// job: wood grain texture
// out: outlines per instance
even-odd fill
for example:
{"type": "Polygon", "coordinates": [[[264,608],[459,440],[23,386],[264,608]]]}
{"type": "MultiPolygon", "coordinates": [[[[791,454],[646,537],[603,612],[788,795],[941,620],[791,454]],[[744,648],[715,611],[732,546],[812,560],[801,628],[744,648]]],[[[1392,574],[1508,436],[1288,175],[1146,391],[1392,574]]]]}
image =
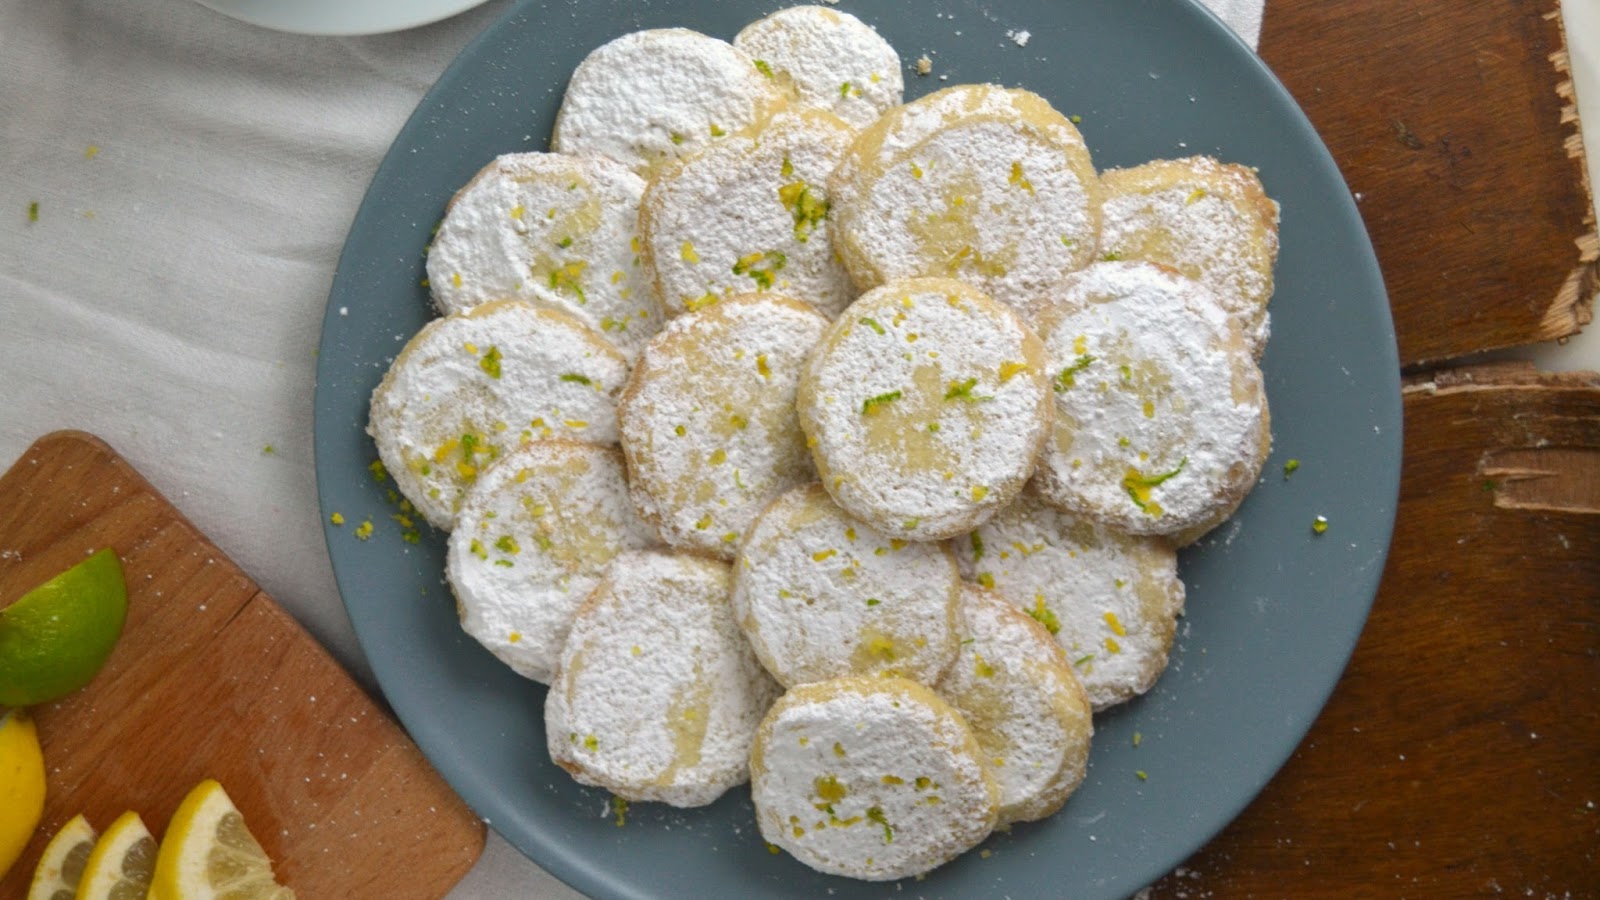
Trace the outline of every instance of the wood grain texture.
{"type": "Polygon", "coordinates": [[[81,811],[101,830],[126,809],[137,810],[158,837],[187,789],[208,776],[222,783],[271,857],[280,878],[306,898],[429,898],[443,896],[477,860],[485,839],[484,826],[446,786],[402,731],[305,631],[104,443],[80,432],[57,432],[36,442],[0,481],[0,603],[8,602],[97,549],[111,545],[122,560],[129,587],[129,613],[123,636],[102,672],[84,690],[35,710],[49,777],[47,804],[40,831],[9,877],[0,882],[0,897],[20,897],[46,841],[70,816],[81,811]]]}
{"type": "Polygon", "coordinates": [[[1587,502],[1600,482],[1600,374],[1538,375],[1524,363],[1436,372],[1411,379],[1404,392],[1406,447],[1395,537],[1377,600],[1354,657],[1326,708],[1290,762],[1230,827],[1151,891],[1153,897],[1461,897],[1483,895],[1590,898],[1600,894],[1600,511],[1587,502]],[[1530,496],[1521,484],[1552,485],[1530,496]],[[1573,495],[1552,488],[1575,486],[1573,495]]]}
{"type": "Polygon", "coordinates": [[[1592,299],[1600,280],[1600,250],[1557,0],[1461,3],[1432,0],[1345,0],[1339,3],[1267,2],[1259,50],[1314,123],[1359,202],[1389,289],[1402,363],[1409,364],[1568,336],[1590,320],[1592,299]]]}

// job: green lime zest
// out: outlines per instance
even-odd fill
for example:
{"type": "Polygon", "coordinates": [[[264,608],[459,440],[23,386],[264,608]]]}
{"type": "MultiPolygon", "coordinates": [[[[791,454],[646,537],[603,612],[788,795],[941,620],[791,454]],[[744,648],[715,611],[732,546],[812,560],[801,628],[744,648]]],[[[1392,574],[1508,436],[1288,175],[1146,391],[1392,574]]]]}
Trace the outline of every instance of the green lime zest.
{"type": "Polygon", "coordinates": [[[501,363],[502,355],[496,346],[491,346],[487,352],[479,359],[479,367],[492,378],[500,379],[502,375],[501,363]]]}
{"type": "Polygon", "coordinates": [[[884,843],[892,843],[893,839],[893,829],[891,825],[888,821],[881,807],[877,806],[871,806],[866,812],[866,818],[881,825],[884,830],[884,843]]]}
{"type": "Polygon", "coordinates": [[[869,415],[878,407],[901,399],[903,395],[901,390],[893,390],[864,400],[862,406],[862,415],[869,415]]]}
{"type": "Polygon", "coordinates": [[[1075,375],[1087,369],[1096,359],[1093,355],[1083,354],[1077,357],[1074,362],[1063,368],[1054,379],[1054,390],[1059,393],[1065,392],[1075,386],[1075,375]]]}
{"type": "MultiPolygon", "coordinates": [[[[818,199],[804,180],[785,184],[778,189],[778,196],[781,203],[790,213],[794,221],[793,233],[796,240],[802,243],[808,242],[811,235],[822,221],[828,216],[830,208],[828,201],[818,199]]],[[[785,177],[792,173],[792,167],[785,158],[785,177]]]]}
{"type": "Polygon", "coordinates": [[[1042,597],[1037,597],[1034,608],[1024,610],[1029,616],[1042,625],[1053,635],[1059,633],[1061,625],[1056,614],[1045,605],[1042,597]]]}
{"type": "Polygon", "coordinates": [[[973,377],[959,382],[951,382],[944,396],[945,401],[959,399],[970,401],[974,399],[972,392],[977,383],[977,378],[973,377]]]}
{"type": "Polygon", "coordinates": [[[1153,504],[1150,498],[1151,490],[1180,473],[1187,464],[1186,455],[1175,468],[1168,472],[1148,477],[1130,466],[1122,480],[1122,485],[1136,506],[1155,515],[1159,515],[1160,509],[1153,504]]]}
{"type": "Polygon", "coordinates": [[[773,286],[776,273],[784,268],[787,261],[786,256],[778,250],[758,251],[739,258],[732,266],[733,275],[746,275],[756,282],[759,290],[768,290],[773,286]]]}

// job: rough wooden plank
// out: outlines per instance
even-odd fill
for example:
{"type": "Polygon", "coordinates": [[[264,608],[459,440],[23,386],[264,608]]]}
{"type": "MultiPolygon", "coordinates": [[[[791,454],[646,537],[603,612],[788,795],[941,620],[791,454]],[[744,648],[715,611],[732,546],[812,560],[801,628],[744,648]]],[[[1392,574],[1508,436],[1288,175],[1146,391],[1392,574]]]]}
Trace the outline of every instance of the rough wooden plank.
{"type": "Polygon", "coordinates": [[[48,795],[42,828],[0,888],[0,897],[20,896],[50,833],[80,811],[101,829],[125,809],[136,809],[158,837],[187,789],[207,776],[222,782],[277,865],[277,872],[304,897],[440,897],[453,886],[481,854],[485,827],[443,782],[401,730],[305,631],[104,443],[77,431],[42,437],[0,481],[0,604],[104,546],[117,550],[129,584],[129,617],[121,640],[101,673],[83,690],[35,710],[46,760],[48,795]]]}
{"type": "Polygon", "coordinates": [[[1589,897],[1600,887],[1600,524],[1600,510],[1586,500],[1600,481],[1600,374],[1543,375],[1523,364],[1435,372],[1411,379],[1405,390],[1406,454],[1394,542],[1376,604],[1350,665],[1328,705],[1291,761],[1232,826],[1151,891],[1154,897],[1470,896],[1484,894],[1589,897]],[[1532,470],[1534,479],[1578,487],[1576,498],[1551,492],[1528,504],[1517,479],[1532,470]]]}
{"type": "Polygon", "coordinates": [[[1390,291],[1402,363],[1411,364],[1567,336],[1592,319],[1591,301],[1600,282],[1600,249],[1557,0],[1522,0],[1506,3],[1440,3],[1433,0],[1348,0],[1339,3],[1275,2],[1266,4],[1260,52],[1296,98],[1325,140],[1359,202],[1390,291]]]}

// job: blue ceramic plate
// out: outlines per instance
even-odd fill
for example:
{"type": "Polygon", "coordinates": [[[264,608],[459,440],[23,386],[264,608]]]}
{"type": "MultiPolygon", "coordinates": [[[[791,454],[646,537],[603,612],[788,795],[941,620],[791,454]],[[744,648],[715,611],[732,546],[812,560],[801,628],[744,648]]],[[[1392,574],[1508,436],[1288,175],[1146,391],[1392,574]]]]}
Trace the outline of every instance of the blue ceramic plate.
{"type": "MultiPolygon", "coordinates": [[[[1378,584],[1392,528],[1402,445],[1398,365],[1385,292],[1363,225],[1332,159],[1294,102],[1253,53],[1206,11],[1187,0],[846,2],[839,5],[876,26],[908,62],[927,52],[934,60],[933,77],[907,76],[909,99],[949,84],[987,81],[1030,88],[1076,116],[1101,168],[1200,153],[1255,166],[1283,213],[1272,335],[1264,360],[1276,448],[1259,485],[1235,518],[1180,557],[1189,601],[1169,670],[1149,695],[1099,717],[1089,776],[1061,813],[1046,821],[1017,827],[905,889],[908,897],[1109,897],[1129,894],[1173,868],[1230,821],[1272,777],[1310,727],[1353,650],[1378,584]],[[1005,36],[1023,28],[1032,34],[1024,48],[1005,36]],[[1319,514],[1332,524],[1322,537],[1309,528],[1319,514]],[[1291,480],[1281,473],[1290,456],[1303,463],[1291,480]]],[[[451,193],[498,153],[544,149],[569,74],[589,49],[641,27],[687,26],[723,38],[783,4],[769,0],[529,1],[511,10],[464,51],[423,100],[379,169],[352,226],[331,292],[320,349],[315,441],[322,512],[376,523],[371,541],[329,525],[326,538],[345,605],[388,701],[439,771],[493,827],[534,860],[581,891],[605,897],[893,895],[896,888],[823,876],[767,849],[756,831],[747,790],[737,789],[709,808],[685,812],[639,803],[621,829],[604,812],[607,794],[578,786],[547,759],[542,720],[544,688],[517,677],[461,632],[443,575],[444,535],[424,530],[419,543],[405,542],[386,491],[367,471],[376,451],[364,432],[369,395],[398,349],[433,315],[423,279],[423,251],[451,193]]]]}

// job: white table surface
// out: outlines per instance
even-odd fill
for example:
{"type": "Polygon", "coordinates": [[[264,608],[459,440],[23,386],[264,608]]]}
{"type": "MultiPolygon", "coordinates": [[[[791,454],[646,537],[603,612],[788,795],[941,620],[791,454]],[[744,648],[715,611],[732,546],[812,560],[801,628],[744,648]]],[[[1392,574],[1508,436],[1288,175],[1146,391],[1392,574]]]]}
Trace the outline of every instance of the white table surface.
{"type": "MultiPolygon", "coordinates": [[[[238,23],[185,0],[0,0],[0,434],[0,468],[10,463],[39,435],[64,426],[90,430],[109,440],[368,686],[374,686],[338,597],[322,540],[313,471],[310,402],[321,317],[340,246],[367,183],[397,130],[430,84],[465,43],[507,7],[499,0],[440,23],[400,34],[360,38],[316,38],[277,33],[238,23]],[[29,223],[26,208],[36,200],[40,219],[29,223]]],[[[1593,181],[1600,175],[1600,0],[1566,0],[1566,15],[1593,181]]],[[[483,859],[451,896],[455,898],[578,897],[492,835],[483,859]]],[[[1517,351],[1555,367],[1600,369],[1600,327],[1566,345],[1517,351]]],[[[1260,0],[1211,0],[1250,13],[1260,0]]]]}

